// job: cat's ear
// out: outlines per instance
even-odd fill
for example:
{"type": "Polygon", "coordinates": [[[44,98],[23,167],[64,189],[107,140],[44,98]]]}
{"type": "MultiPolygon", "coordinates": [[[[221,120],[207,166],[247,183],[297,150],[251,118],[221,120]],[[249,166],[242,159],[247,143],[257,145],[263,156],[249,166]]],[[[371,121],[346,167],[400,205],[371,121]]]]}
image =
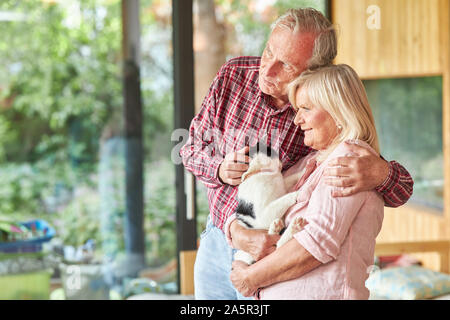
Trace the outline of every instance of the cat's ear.
{"type": "Polygon", "coordinates": [[[274,149],[262,141],[258,141],[255,145],[250,147],[249,150],[249,156],[252,157],[259,153],[261,153],[273,159],[276,158],[280,159],[279,158],[279,153],[274,149]]]}

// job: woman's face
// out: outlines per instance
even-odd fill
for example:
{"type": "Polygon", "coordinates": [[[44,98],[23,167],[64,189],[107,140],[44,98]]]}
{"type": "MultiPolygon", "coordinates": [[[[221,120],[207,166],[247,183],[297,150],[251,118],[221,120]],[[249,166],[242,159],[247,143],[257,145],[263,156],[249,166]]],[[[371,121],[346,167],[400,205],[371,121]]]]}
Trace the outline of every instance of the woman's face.
{"type": "Polygon", "coordinates": [[[304,144],[316,150],[322,150],[327,148],[338,134],[338,130],[335,121],[328,112],[321,108],[311,104],[306,93],[306,90],[301,87],[296,91],[296,101],[297,105],[294,108],[298,110],[294,121],[296,125],[301,127],[305,135],[304,144]]]}

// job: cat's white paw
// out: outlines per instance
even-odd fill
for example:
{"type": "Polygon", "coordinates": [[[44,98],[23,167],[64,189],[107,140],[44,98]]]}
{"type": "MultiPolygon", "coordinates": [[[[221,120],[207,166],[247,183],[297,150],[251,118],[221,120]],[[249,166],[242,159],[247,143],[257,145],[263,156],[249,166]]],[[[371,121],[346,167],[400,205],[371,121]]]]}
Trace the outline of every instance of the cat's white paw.
{"type": "Polygon", "coordinates": [[[280,247],[291,239],[292,239],[294,234],[302,230],[308,223],[305,219],[299,216],[296,216],[289,224],[289,225],[277,243],[277,248],[279,248],[280,247]]]}
{"type": "Polygon", "coordinates": [[[292,234],[294,234],[302,230],[308,223],[303,217],[299,216],[296,216],[291,223],[293,224],[292,229],[292,234]]]}
{"type": "Polygon", "coordinates": [[[255,261],[252,256],[248,253],[242,250],[238,250],[235,254],[234,256],[234,260],[239,260],[244,262],[249,265],[253,264],[255,261]]]}
{"type": "Polygon", "coordinates": [[[278,218],[278,219],[273,220],[270,225],[268,232],[268,234],[279,234],[284,227],[284,223],[282,219],[278,218]]]}

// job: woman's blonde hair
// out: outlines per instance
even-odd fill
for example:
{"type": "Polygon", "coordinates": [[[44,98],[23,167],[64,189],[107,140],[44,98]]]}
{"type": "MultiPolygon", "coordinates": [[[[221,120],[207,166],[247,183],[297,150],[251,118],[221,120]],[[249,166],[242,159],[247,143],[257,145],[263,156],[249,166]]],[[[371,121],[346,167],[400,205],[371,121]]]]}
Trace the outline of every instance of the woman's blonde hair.
{"type": "Polygon", "coordinates": [[[293,107],[296,109],[296,94],[300,87],[305,89],[310,103],[327,111],[335,121],[338,128],[338,134],[328,148],[322,152],[319,156],[321,160],[325,159],[335,148],[339,144],[348,139],[358,139],[366,142],[378,153],[380,152],[376,129],[372,113],[363,84],[355,71],[349,66],[344,64],[323,67],[312,71],[310,70],[304,72],[289,85],[289,99],[293,107]]]}

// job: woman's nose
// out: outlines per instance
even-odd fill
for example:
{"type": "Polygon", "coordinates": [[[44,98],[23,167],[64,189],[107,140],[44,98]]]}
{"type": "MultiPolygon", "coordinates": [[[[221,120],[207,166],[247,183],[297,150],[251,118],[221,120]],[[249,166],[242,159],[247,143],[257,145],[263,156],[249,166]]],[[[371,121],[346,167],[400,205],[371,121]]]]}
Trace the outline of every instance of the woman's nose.
{"type": "Polygon", "coordinates": [[[300,111],[297,111],[297,113],[294,119],[294,124],[298,126],[299,126],[304,123],[304,120],[302,116],[300,111]]]}

